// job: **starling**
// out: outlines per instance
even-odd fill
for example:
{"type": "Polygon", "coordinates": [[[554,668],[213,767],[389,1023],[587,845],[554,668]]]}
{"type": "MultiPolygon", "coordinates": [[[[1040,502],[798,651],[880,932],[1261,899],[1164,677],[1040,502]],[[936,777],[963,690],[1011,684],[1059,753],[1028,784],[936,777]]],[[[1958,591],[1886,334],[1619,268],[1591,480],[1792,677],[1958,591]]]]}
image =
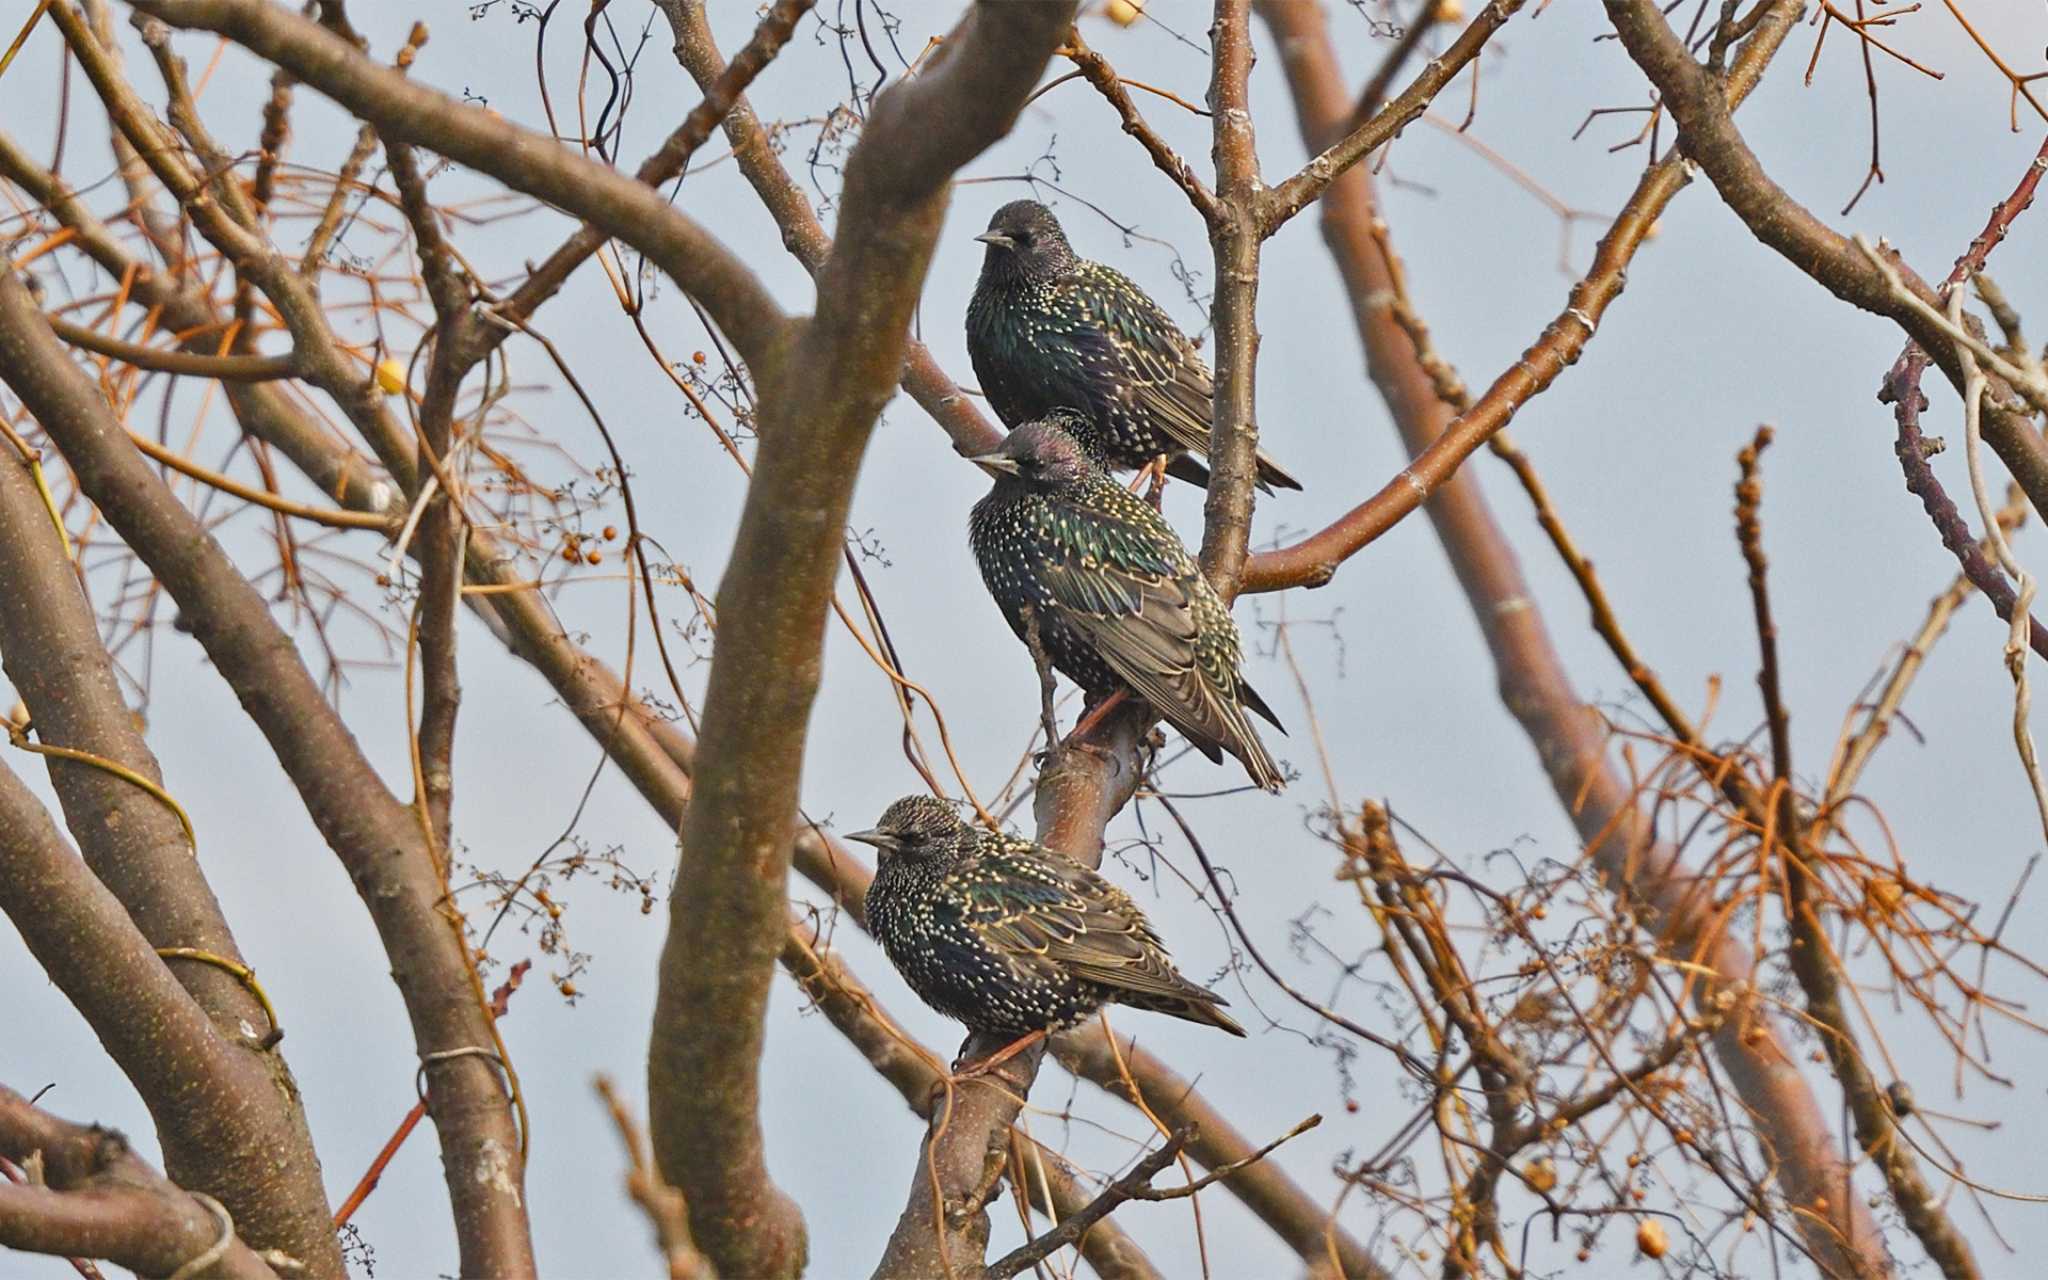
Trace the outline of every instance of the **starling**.
{"type": "Polygon", "coordinates": [[[889,805],[874,829],[848,835],[878,849],[878,869],[865,897],[868,926],[910,985],[930,1006],[974,1031],[1015,1038],[1071,1027],[1111,1002],[1159,1012],[1245,1036],[1243,1028],[1218,1008],[1227,1002],[1179,974],[1150,924],[1128,896],[1093,870],[1029,840],[970,828],[946,802],[916,794],[889,805]]]}
{"type": "Polygon", "coordinates": [[[1240,637],[1231,615],[1164,517],[1104,472],[1071,433],[1080,424],[1074,411],[1056,411],[1043,420],[1018,426],[996,452],[972,459],[996,478],[992,491],[972,509],[971,544],[985,583],[1012,628],[1045,661],[1081,686],[1092,702],[1125,688],[1142,698],[1214,762],[1225,749],[1240,759],[1256,785],[1278,791],[1284,779],[1244,713],[1247,707],[1281,728],[1271,709],[1240,674],[1240,637]]]}
{"type": "MultiPolygon", "coordinates": [[[[1054,215],[1039,202],[1021,199],[998,210],[980,240],[989,246],[967,317],[968,350],[983,392],[1005,425],[1015,427],[1062,406],[1080,410],[1089,425],[1081,440],[1111,469],[1138,468],[1166,455],[1170,475],[1207,487],[1209,470],[1188,453],[1207,454],[1212,422],[1212,377],[1192,343],[1151,298],[1118,270],[1076,257],[1054,215]]],[[[1256,471],[1261,487],[1301,488],[1299,483],[1261,452],[1256,471]]]]}

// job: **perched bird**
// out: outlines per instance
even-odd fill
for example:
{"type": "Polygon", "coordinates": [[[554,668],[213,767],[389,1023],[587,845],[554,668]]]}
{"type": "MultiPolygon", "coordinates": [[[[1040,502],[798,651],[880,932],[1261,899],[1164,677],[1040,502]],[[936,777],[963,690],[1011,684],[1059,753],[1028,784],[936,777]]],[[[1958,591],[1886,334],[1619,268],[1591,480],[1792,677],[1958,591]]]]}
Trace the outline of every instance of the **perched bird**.
{"type": "MultiPolygon", "coordinates": [[[[999,208],[979,240],[989,246],[967,317],[968,350],[982,390],[1002,422],[1013,428],[1062,406],[1080,410],[1089,425],[1082,439],[1109,467],[1120,469],[1143,467],[1166,455],[1168,473],[1206,488],[1210,471],[1188,453],[1206,455],[1210,440],[1213,389],[1210,371],[1186,336],[1148,295],[1119,271],[1076,256],[1052,212],[1038,202],[1022,199],[999,208]]],[[[1300,483],[1260,452],[1256,467],[1260,486],[1300,489],[1300,483]]]]}
{"type": "Polygon", "coordinates": [[[1076,1025],[1110,1002],[1160,1012],[1244,1036],[1242,1027],[1219,1009],[1226,1001],[1178,974],[1157,934],[1130,897],[1090,868],[1024,839],[971,828],[946,802],[916,794],[890,804],[875,828],[847,836],[878,849],[878,869],[865,897],[869,928],[913,989],[933,1008],[979,1032],[1019,1039],[1076,1025]]]}
{"type": "Polygon", "coordinates": [[[1091,702],[1125,688],[1138,695],[1214,762],[1225,749],[1240,759],[1256,785],[1278,791],[1284,779],[1245,714],[1247,707],[1281,728],[1273,712],[1240,673],[1240,638],[1231,615],[1164,517],[1105,473],[1072,434],[1080,421],[1070,410],[1013,429],[998,451],[972,459],[996,478],[992,491],[972,508],[970,540],[986,586],[1018,637],[1087,692],[1091,702]]]}

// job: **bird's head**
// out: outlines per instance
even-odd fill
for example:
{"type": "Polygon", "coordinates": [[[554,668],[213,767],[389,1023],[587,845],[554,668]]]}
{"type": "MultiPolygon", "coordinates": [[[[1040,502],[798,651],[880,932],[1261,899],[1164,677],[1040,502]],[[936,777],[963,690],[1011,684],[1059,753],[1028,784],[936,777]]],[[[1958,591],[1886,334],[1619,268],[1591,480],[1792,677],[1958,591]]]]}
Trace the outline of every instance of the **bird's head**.
{"type": "Polygon", "coordinates": [[[1072,268],[1076,258],[1057,219],[1045,205],[1029,199],[1010,202],[995,212],[986,231],[975,239],[987,245],[983,271],[984,276],[1003,280],[1042,281],[1058,278],[1072,268]]]}
{"type": "Polygon", "coordinates": [[[1055,409],[1042,418],[1016,426],[995,451],[969,459],[1000,481],[1011,477],[1032,489],[1055,492],[1079,484],[1098,468],[1079,439],[1091,430],[1086,417],[1074,409],[1055,409]]]}
{"type": "Polygon", "coordinates": [[[879,861],[885,865],[895,858],[923,861],[934,858],[947,859],[973,840],[973,832],[951,804],[928,795],[911,795],[889,805],[873,829],[848,833],[845,838],[870,845],[878,850],[879,861]]]}

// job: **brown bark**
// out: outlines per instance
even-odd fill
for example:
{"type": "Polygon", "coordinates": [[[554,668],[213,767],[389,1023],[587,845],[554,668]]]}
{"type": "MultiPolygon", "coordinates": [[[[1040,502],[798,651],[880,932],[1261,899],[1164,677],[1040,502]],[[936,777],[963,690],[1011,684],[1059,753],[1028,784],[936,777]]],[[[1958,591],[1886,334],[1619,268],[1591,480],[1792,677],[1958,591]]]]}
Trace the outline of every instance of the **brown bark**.
{"type": "Polygon", "coordinates": [[[1262,190],[1249,95],[1249,80],[1254,59],[1250,31],[1251,0],[1216,0],[1211,35],[1214,50],[1209,102],[1213,114],[1212,151],[1217,177],[1218,212],[1208,225],[1217,285],[1211,317],[1215,332],[1213,408],[1208,457],[1211,475],[1204,504],[1204,530],[1199,559],[1204,572],[1225,602],[1235,598],[1248,549],[1254,497],[1257,438],[1255,385],[1259,339],[1256,319],[1260,258],[1264,235],[1260,205],[1262,190]]]}
{"type": "MultiPolygon", "coordinates": [[[[32,862],[26,848],[8,859],[5,906],[49,973],[87,1018],[151,1110],[173,1178],[221,1198],[253,1240],[303,1258],[318,1276],[341,1274],[317,1157],[289,1067],[275,1047],[266,1010],[233,975],[211,964],[177,960],[168,972],[154,948],[191,948],[242,964],[236,944],[177,815],[154,795],[101,767],[50,755],[45,764],[85,861],[40,845],[32,862]],[[190,1023],[212,1018],[210,1035],[190,1023]]],[[[39,742],[92,754],[162,786],[162,774],[126,703],[77,575],[23,459],[0,443],[0,640],[7,676],[30,711],[39,742]]],[[[21,824],[48,822],[24,791],[10,804],[21,824]]],[[[8,834],[29,841],[26,824],[8,834]]]]}
{"type": "MultiPolygon", "coordinates": [[[[12,771],[0,764],[0,905],[50,978],[81,1013],[151,1112],[168,1164],[186,1171],[187,1185],[227,1204],[247,1239],[302,1260],[309,1276],[339,1277],[344,1274],[312,1155],[262,1057],[223,1036],[181,987],[118,902],[71,849],[39,803],[12,771]]],[[[0,1246],[114,1258],[116,1253],[78,1247],[78,1237],[41,1234],[70,1219],[63,1205],[17,1203],[0,1211],[0,1246]]],[[[11,1108],[20,1100],[0,1088],[0,1153],[19,1161],[33,1145],[8,1145],[27,1122],[11,1108]]]]}
{"type": "Polygon", "coordinates": [[[0,1180],[0,1248],[111,1261],[147,1276],[189,1275],[197,1280],[275,1280],[277,1273],[236,1234],[241,1224],[229,1221],[137,1158],[118,1131],[66,1122],[39,1110],[14,1091],[0,1085],[0,1156],[16,1164],[40,1164],[41,1185],[0,1180]]]}

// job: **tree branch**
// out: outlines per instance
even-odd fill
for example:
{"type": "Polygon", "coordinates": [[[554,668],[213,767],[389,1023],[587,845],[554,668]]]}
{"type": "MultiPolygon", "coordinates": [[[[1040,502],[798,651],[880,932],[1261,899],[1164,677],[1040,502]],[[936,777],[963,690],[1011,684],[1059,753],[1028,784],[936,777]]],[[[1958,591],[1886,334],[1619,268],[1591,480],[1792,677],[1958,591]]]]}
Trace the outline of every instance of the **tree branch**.
{"type": "Polygon", "coordinates": [[[682,864],[661,964],[649,1068],[651,1131],[661,1170],[688,1197],[695,1240],[724,1274],[770,1277],[801,1271],[806,1247],[800,1213],[768,1178],[759,1123],[758,1073],[769,984],[785,930],[785,882],[807,724],[817,687],[823,631],[858,463],[878,415],[899,379],[909,330],[954,171],[1005,134],[1072,17],[1073,3],[983,3],[976,6],[918,78],[899,83],[877,100],[846,169],[841,235],[818,273],[819,312],[774,353],[750,359],[760,393],[755,473],[717,603],[719,630],[704,703],[692,802],[682,824],[682,864]]]}
{"type": "MultiPolygon", "coordinates": [[[[768,65],[792,35],[797,21],[816,4],[816,0],[776,0],[734,60],[713,76],[703,90],[705,96],[656,152],[645,160],[633,176],[648,187],[658,187],[682,175],[696,152],[741,100],[746,88],[768,65]]],[[[511,326],[527,319],[609,238],[604,230],[587,221],[505,300],[498,312],[511,326]]],[[[503,335],[512,330],[495,326],[482,332],[503,335]]]]}
{"type": "Polygon", "coordinates": [[[523,1197],[520,1141],[495,1068],[469,1050],[491,1048],[495,1039],[462,937],[438,909],[445,891],[413,814],[389,794],[345,725],[326,702],[263,599],[135,451],[98,391],[66,356],[23,286],[11,274],[0,276],[0,371],[68,461],[78,484],[174,598],[203,648],[264,736],[329,844],[342,860],[378,927],[427,1072],[465,1273],[520,1277],[533,1271],[523,1197]]]}
{"type": "Polygon", "coordinates": [[[1274,1161],[1247,1162],[1256,1150],[1249,1140],[1186,1079],[1132,1038],[1120,1034],[1114,1046],[1098,1023],[1091,1023],[1054,1039],[1052,1053],[1066,1070],[1155,1115],[1173,1128],[1193,1130],[1188,1153],[1209,1170],[1237,1166],[1239,1170],[1223,1184],[1293,1250],[1312,1273],[1330,1272],[1342,1280],[1385,1280],[1387,1274],[1363,1244],[1337,1223],[1328,1208],[1299,1185],[1274,1161]]]}
{"type": "MultiPolygon", "coordinates": [[[[1431,59],[1406,90],[1383,108],[1378,108],[1373,92],[1360,97],[1360,105],[1377,113],[1319,151],[1302,170],[1262,193],[1259,203],[1260,234],[1269,238],[1301,210],[1318,199],[1334,180],[1422,115],[1438,93],[1482,52],[1489,39],[1521,8],[1525,0],[1490,0],[1444,53],[1431,59]]],[[[1414,31],[1424,30],[1434,14],[1426,12],[1416,19],[1414,31]]]]}
{"type": "MultiPolygon", "coordinates": [[[[1893,320],[1932,357],[1959,390],[1963,376],[1953,343],[1932,320],[1896,296],[1882,272],[1845,238],[1815,217],[1769,176],[1735,125],[1720,85],[1691,55],[1650,0],[1605,0],[1607,11],[1628,54],[1659,91],[1660,101],[1678,127],[1677,149],[1704,171],[1722,198],[1755,237],[1844,302],[1893,320]]],[[[2038,510],[2048,511],[2048,447],[2026,414],[2002,403],[2009,391],[1994,381],[1995,399],[1985,400],[1983,434],[2038,510]]],[[[1913,295],[1939,310],[1941,299],[1924,281],[1900,264],[1900,274],[1913,295]]]]}
{"type": "MultiPolygon", "coordinates": [[[[768,134],[744,96],[737,97],[721,123],[743,176],[755,189],[781,233],[784,247],[815,277],[833,246],[805,195],[781,165],[768,134]]],[[[1000,443],[1005,432],[978,409],[972,399],[941,369],[927,347],[913,338],[907,343],[901,385],[949,435],[957,453],[966,458],[988,452],[1000,443]]],[[[674,50],[679,62],[708,95],[729,69],[717,49],[700,0],[653,0],[670,21],[675,35],[674,50]]]]}
{"type": "MultiPolygon", "coordinates": [[[[1471,407],[1412,447],[1412,462],[1380,490],[1322,530],[1290,546],[1252,556],[1246,564],[1242,590],[1256,592],[1326,584],[1345,561],[1436,495],[1489,436],[1505,427],[1517,411],[1575,363],[1625,283],[1627,267],[1663,208],[1690,179],[1680,158],[1668,156],[1646,172],[1597,248],[1591,270],[1570,291],[1565,307],[1514,365],[1503,372],[1471,407]]],[[[1791,16],[1780,6],[1757,29],[1730,70],[1726,93],[1730,104],[1741,103],[1784,38],[1791,16]]],[[[1335,251],[1369,254],[1361,212],[1370,206],[1354,195],[1347,201],[1325,198],[1324,235],[1335,251]],[[1339,240],[1356,241],[1357,248],[1336,250],[1339,240]],[[1350,211],[1337,216],[1329,210],[1348,206],[1350,211]],[[1357,231],[1337,229],[1356,221],[1357,231]]],[[[1346,117],[1335,113],[1327,98],[1341,92],[1341,81],[1325,93],[1318,88],[1315,140],[1329,137],[1346,117]]],[[[1274,30],[1307,30],[1304,16],[1282,22],[1289,6],[1268,2],[1260,10],[1274,30]]],[[[1354,291],[1354,313],[1360,326],[1375,322],[1365,300],[1376,295],[1354,291]]],[[[1283,42],[1291,69],[1311,56],[1283,42]]],[[[1298,112],[1303,110],[1305,85],[1290,71],[1298,112]]],[[[1406,344],[1390,331],[1390,341],[1406,344]]]]}
{"type": "Polygon", "coordinates": [[[1129,92],[1105,57],[1085,44],[1077,27],[1068,37],[1066,55],[1079,72],[1117,112],[1123,132],[1137,140],[1159,170],[1175,183],[1206,222],[1212,226],[1224,215],[1218,200],[1189,165],[1144,120],[1129,92]]]}
{"type": "MultiPolygon", "coordinates": [[[[327,1218],[327,1206],[302,1118],[295,1123],[264,1060],[222,1036],[179,984],[118,902],[71,849],[41,806],[11,770],[0,763],[0,905],[46,973],[83,1016],[149,1109],[168,1162],[187,1171],[188,1180],[249,1211],[241,1229],[260,1244],[303,1260],[308,1275],[338,1279],[345,1275],[327,1218]]],[[[0,1202],[16,1192],[13,1205],[0,1205],[0,1246],[122,1260],[136,1237],[117,1247],[82,1247],[87,1237],[38,1234],[58,1222],[91,1221],[97,1215],[79,1206],[22,1202],[15,1190],[0,1184],[0,1202]]],[[[22,1113],[26,1102],[0,1087],[0,1154],[19,1161],[35,1148],[38,1122],[22,1113]]],[[[211,1216],[199,1211],[210,1227],[204,1242],[172,1262],[170,1271],[219,1234],[211,1216]]]]}
{"type": "Polygon", "coordinates": [[[660,192],[537,133],[463,104],[374,63],[331,30],[265,0],[134,0],[134,8],[179,28],[212,31],[232,39],[337,102],[377,129],[381,137],[428,148],[592,223],[644,253],[703,306],[749,364],[762,370],[783,336],[787,319],[752,271],[696,223],[669,205],[660,192]]]}
{"type": "MultiPolygon", "coordinates": [[[[321,1275],[341,1274],[317,1158],[288,1064],[263,1038],[272,1030],[262,1005],[231,975],[210,965],[179,964],[174,983],[153,948],[195,948],[242,964],[243,958],[177,816],[153,795],[101,768],[48,756],[49,777],[86,860],[72,863],[67,854],[38,861],[44,879],[33,884],[26,861],[0,877],[22,895],[6,905],[47,970],[98,1033],[153,1113],[168,1166],[179,1180],[219,1195],[251,1238],[301,1257],[321,1275]],[[114,957],[132,942],[141,952],[119,966],[114,957]],[[52,894],[62,894],[69,905],[59,912],[52,894]]],[[[0,657],[42,740],[112,762],[161,787],[162,774],[124,699],[91,605],[24,460],[0,444],[0,657]]],[[[69,355],[53,342],[36,357],[75,375],[69,355]]],[[[27,293],[7,270],[0,290],[27,293]]],[[[43,823],[41,806],[18,796],[43,823]]]]}
{"type": "Polygon", "coordinates": [[[1259,342],[1256,314],[1262,241],[1259,165],[1249,99],[1249,79],[1254,58],[1250,33],[1251,0],[1216,0],[1211,36],[1214,53],[1209,93],[1218,209],[1208,222],[1217,287],[1211,317],[1215,332],[1213,407],[1208,456],[1211,477],[1204,503],[1204,530],[1199,559],[1206,576],[1226,602],[1235,598],[1248,549],[1256,479],[1256,371],[1259,342]]]}
{"type": "Polygon", "coordinates": [[[42,1178],[20,1186],[0,1179],[0,1246],[36,1253],[105,1259],[147,1276],[192,1275],[218,1280],[276,1280],[276,1271],[236,1237],[233,1219],[170,1182],[133,1154],[121,1133],[64,1122],[34,1107],[18,1093],[0,1085],[0,1157],[40,1167],[42,1178]],[[193,1271],[190,1265],[210,1255],[214,1260],[193,1271]]]}
{"type": "Polygon", "coordinates": [[[1053,1228],[991,1263],[984,1272],[988,1280],[1003,1280],[1037,1264],[1057,1250],[1075,1242],[1120,1205],[1149,1191],[1151,1179],[1175,1161],[1192,1136],[1190,1130],[1182,1129],[1172,1134],[1162,1146],[1147,1154],[1127,1173],[1113,1182],[1078,1212],[1066,1217],[1053,1228]]]}

